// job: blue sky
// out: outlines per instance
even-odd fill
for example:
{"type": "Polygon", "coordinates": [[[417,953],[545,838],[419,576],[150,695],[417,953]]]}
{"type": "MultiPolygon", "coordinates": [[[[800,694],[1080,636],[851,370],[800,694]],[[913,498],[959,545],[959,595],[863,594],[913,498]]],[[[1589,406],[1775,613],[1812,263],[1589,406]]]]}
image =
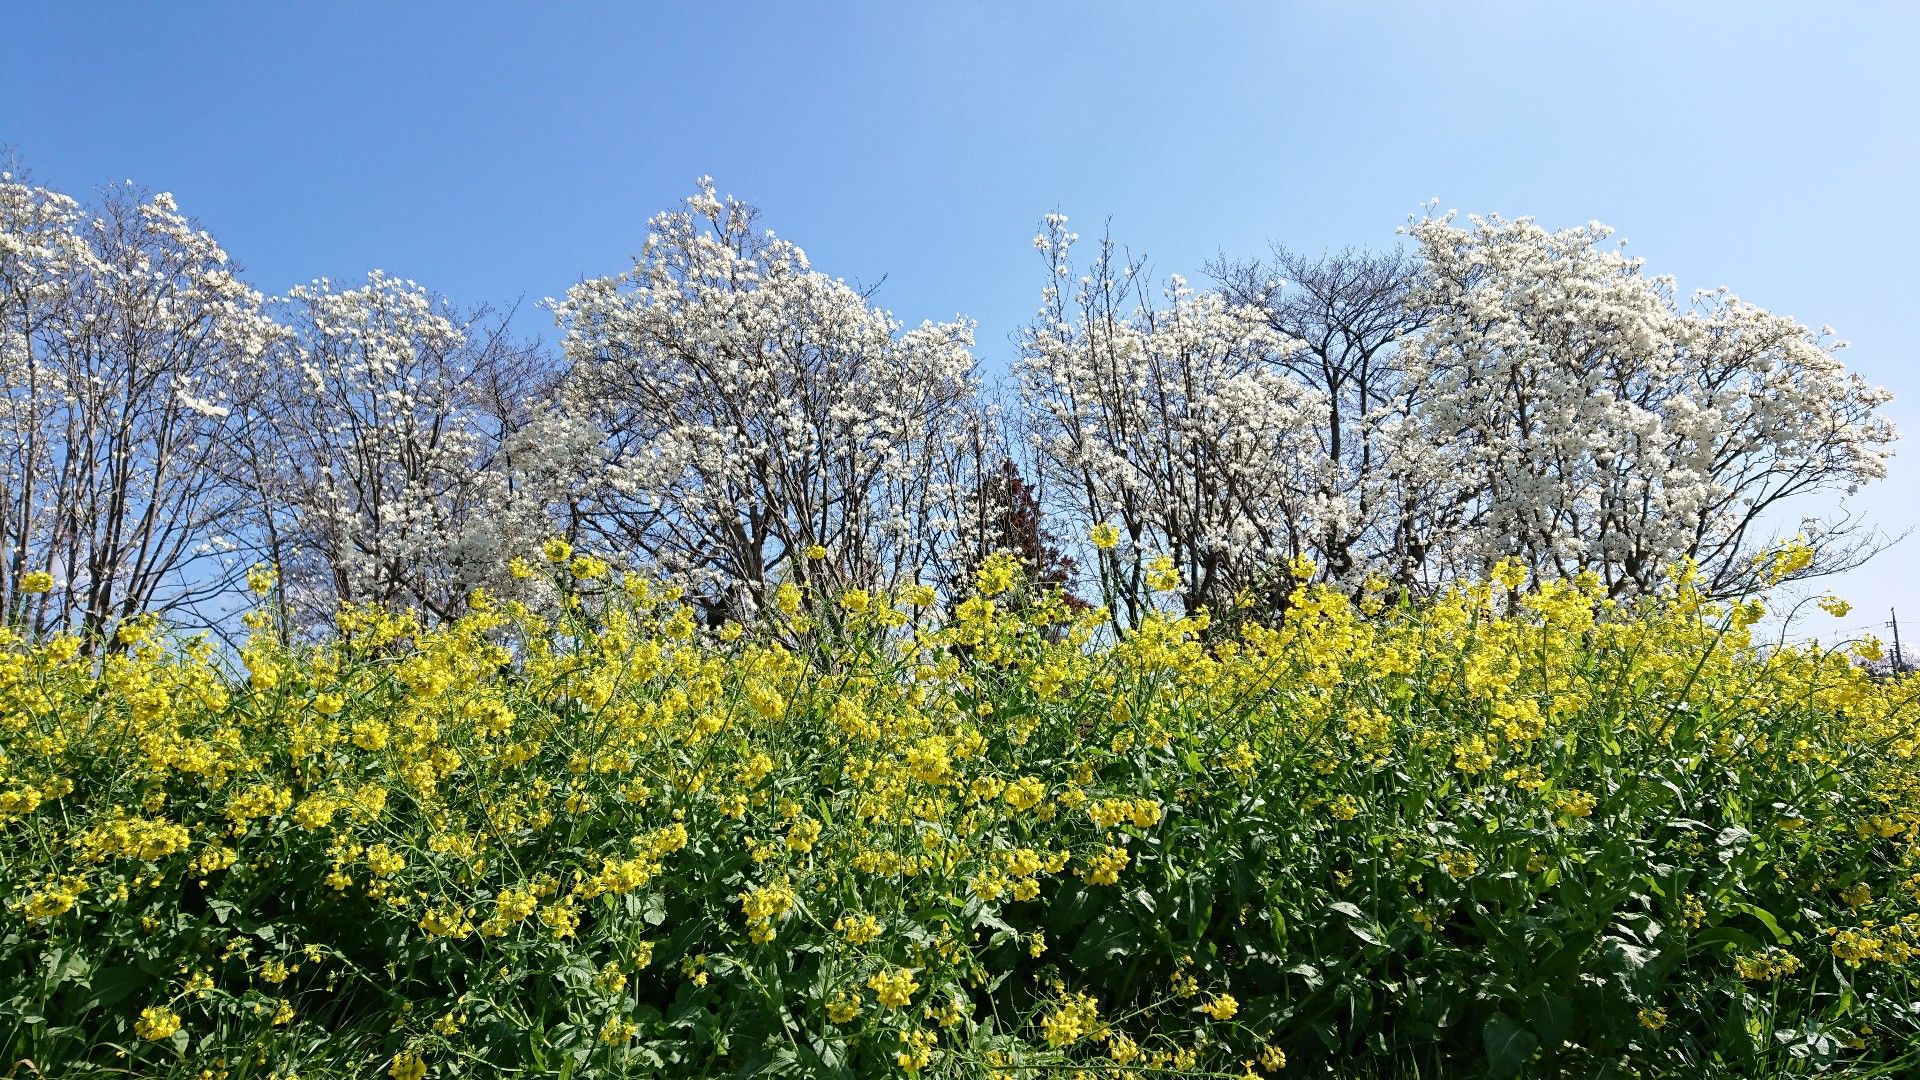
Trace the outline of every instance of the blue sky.
{"type": "MultiPolygon", "coordinates": [[[[1851,339],[1850,363],[1898,395],[1891,415],[1920,445],[1920,64],[1920,4],[961,3],[960,4],[53,4],[8,6],[0,19],[0,133],[41,181],[77,194],[123,178],[175,193],[270,292],[321,275],[350,279],[376,267],[424,282],[462,302],[536,303],[580,278],[623,270],[642,239],[646,217],[683,199],[700,174],[764,209],[768,224],[805,246],[819,269],[879,288],[878,300],[909,321],[965,314],[980,321],[979,356],[1002,370],[1044,277],[1029,240],[1041,214],[1058,209],[1090,236],[1110,217],[1114,235],[1165,271],[1197,278],[1208,256],[1261,254],[1270,238],[1303,248],[1392,244],[1394,228],[1431,198],[1464,211],[1530,214],[1553,226],[1603,220],[1685,288],[1718,285],[1851,339]]],[[[1848,628],[1899,604],[1920,638],[1920,534],[1834,586],[1861,606],[1848,628]]],[[[1854,506],[1890,532],[1920,523],[1920,449],[1910,449],[1854,506]]]]}

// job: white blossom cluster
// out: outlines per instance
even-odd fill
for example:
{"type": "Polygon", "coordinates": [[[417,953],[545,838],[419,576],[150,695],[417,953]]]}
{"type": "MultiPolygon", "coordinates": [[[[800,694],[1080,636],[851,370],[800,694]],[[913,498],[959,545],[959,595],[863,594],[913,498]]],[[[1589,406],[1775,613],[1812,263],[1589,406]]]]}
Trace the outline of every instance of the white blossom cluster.
{"type": "Polygon", "coordinates": [[[1185,583],[1187,607],[1218,606],[1261,569],[1300,552],[1321,510],[1313,475],[1324,467],[1312,438],[1321,396],[1286,373],[1282,363],[1299,344],[1273,331],[1259,308],[1232,305],[1218,293],[1196,294],[1177,277],[1168,282],[1162,306],[1153,305],[1135,264],[1119,264],[1112,242],[1104,240],[1093,270],[1074,283],[1069,251],[1076,237],[1056,213],[1035,241],[1052,271],[1039,317],[1028,331],[1017,370],[1035,449],[1056,502],[1076,521],[1113,523],[1129,541],[1125,554],[1110,549],[1098,556],[1112,599],[1139,608],[1144,594],[1145,555],[1170,554],[1185,583]]]}
{"type": "MultiPolygon", "coordinates": [[[[292,289],[274,308],[285,330],[249,415],[248,478],[259,494],[256,529],[269,541],[290,608],[321,617],[342,603],[413,606],[444,615],[459,609],[471,588],[500,578],[505,558],[496,552],[505,520],[515,520],[503,446],[527,404],[520,399],[530,388],[514,369],[521,355],[450,311],[421,286],[375,271],[358,287],[344,288],[324,279],[292,289]]],[[[517,546],[535,548],[554,526],[543,518],[517,546]]]]}
{"type": "MultiPolygon", "coordinates": [[[[1010,545],[1063,576],[1077,563],[1123,626],[1162,602],[1211,611],[1284,602],[1293,583],[1315,576],[1357,589],[1427,589],[1516,553],[1542,578],[1594,573],[1620,597],[1653,588],[1683,559],[1718,593],[1745,587],[1782,501],[1882,477],[1895,434],[1879,413],[1889,395],[1843,367],[1831,336],[1717,290],[1688,297],[1620,252],[1598,224],[1553,233],[1526,219],[1427,217],[1409,225],[1410,252],[1303,259],[1276,249],[1292,284],[1261,264],[1222,264],[1209,291],[1172,277],[1160,291],[1107,240],[1078,272],[1065,217],[1049,215],[1036,242],[1048,269],[1041,310],[1022,338],[1011,408],[988,404],[967,321],[905,326],[703,180],[682,209],[657,215],[631,269],[580,283],[552,306],[564,335],[559,358],[509,338],[503,316],[459,311],[421,285],[376,272],[349,286],[320,279],[270,301],[241,282],[225,252],[166,196],[114,190],[92,211],[58,192],[0,173],[0,624],[97,632],[143,610],[218,615],[252,565],[277,568],[282,625],[295,633],[353,602],[455,614],[476,588],[537,598],[540,577],[508,569],[554,538],[683,580],[710,620],[748,617],[794,583],[832,590],[962,582],[990,547],[1010,545]]],[[[1848,558],[1843,527],[1809,526],[1818,572],[1848,558]]]]}
{"type": "MultiPolygon", "coordinates": [[[[1042,311],[1029,333],[1019,371],[1039,462],[1054,506],[1084,526],[1111,522],[1127,542],[1098,556],[1105,588],[1133,612],[1147,606],[1142,557],[1172,554],[1185,606],[1221,610],[1237,590],[1269,588],[1282,561],[1359,589],[1369,581],[1423,591],[1517,553],[1540,578],[1595,573],[1616,597],[1654,588],[1683,558],[1698,564],[1710,592],[1735,593],[1755,580],[1754,550],[1781,500],[1815,491],[1846,491],[1883,475],[1895,432],[1876,412],[1890,397],[1843,367],[1830,336],[1716,290],[1679,301],[1673,281],[1643,274],[1641,263],[1603,245],[1610,231],[1598,225],[1552,233],[1525,219],[1426,217],[1408,229],[1417,246],[1403,279],[1396,258],[1341,257],[1298,265],[1311,276],[1302,302],[1256,266],[1223,267],[1221,293],[1192,295],[1176,279],[1160,311],[1146,301],[1138,264],[1117,262],[1110,241],[1075,287],[1064,218],[1052,215],[1036,242],[1051,268],[1042,311]]],[[[1851,556],[1843,529],[1802,523],[1831,566],[1851,556]]]]}
{"type": "Polygon", "coordinates": [[[237,411],[250,391],[279,329],[263,313],[263,297],[236,278],[225,251],[181,214],[170,195],[115,189],[92,216],[67,196],[0,173],[0,621],[32,628],[73,625],[94,633],[141,611],[189,609],[219,592],[226,579],[219,558],[236,498],[227,478],[237,411]],[[27,589],[32,574],[51,574],[51,589],[27,589]]]}
{"type": "Polygon", "coordinates": [[[579,283],[557,307],[570,371],[561,388],[560,410],[606,431],[604,483],[590,514],[615,545],[646,552],[671,572],[688,575],[723,607],[753,607],[782,579],[891,584],[908,579],[937,553],[954,515],[942,468],[963,433],[976,393],[970,323],[930,323],[908,330],[847,283],[812,270],[802,249],[754,226],[752,210],[703,182],[685,210],[655,216],[643,252],[628,273],[579,283]]]}
{"type": "Polygon", "coordinates": [[[1683,556],[1699,562],[1716,592],[1741,588],[1753,569],[1745,556],[1766,511],[1784,498],[1817,490],[1843,490],[1883,476],[1895,431],[1876,412],[1891,396],[1843,367],[1829,335],[1742,301],[1723,289],[1679,300],[1673,279],[1644,275],[1640,261],[1602,246],[1611,231],[1597,224],[1553,233],[1526,219],[1472,218],[1468,229],[1437,216],[1412,225],[1422,264],[1411,299],[1433,317],[1406,357],[1413,378],[1429,383],[1429,396],[1407,422],[1416,427],[1429,474],[1453,477],[1445,495],[1462,513],[1443,550],[1478,569],[1505,554],[1519,554],[1539,576],[1564,577],[1592,570],[1617,594],[1647,589],[1683,556]]]}

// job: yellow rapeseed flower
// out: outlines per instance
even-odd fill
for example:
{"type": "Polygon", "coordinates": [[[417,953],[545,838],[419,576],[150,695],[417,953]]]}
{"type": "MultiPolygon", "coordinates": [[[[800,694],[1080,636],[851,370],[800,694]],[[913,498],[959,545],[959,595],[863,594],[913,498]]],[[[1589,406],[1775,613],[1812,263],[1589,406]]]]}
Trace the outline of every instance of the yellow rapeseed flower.
{"type": "Polygon", "coordinates": [[[158,1041],[169,1039],[182,1028],[181,1018],[171,1009],[160,1006],[148,1006],[142,1010],[134,1028],[135,1033],[141,1040],[158,1041]]]}
{"type": "Polygon", "coordinates": [[[1215,1020],[1222,1021],[1230,1019],[1237,1014],[1239,1005],[1236,999],[1229,994],[1221,993],[1209,999],[1201,1008],[1204,1013],[1215,1020]]]}
{"type": "Polygon", "coordinates": [[[910,1004],[913,996],[920,988],[913,971],[906,968],[897,968],[892,971],[876,973],[867,980],[867,986],[875,992],[879,1003],[888,1008],[900,1008],[910,1004]]]}

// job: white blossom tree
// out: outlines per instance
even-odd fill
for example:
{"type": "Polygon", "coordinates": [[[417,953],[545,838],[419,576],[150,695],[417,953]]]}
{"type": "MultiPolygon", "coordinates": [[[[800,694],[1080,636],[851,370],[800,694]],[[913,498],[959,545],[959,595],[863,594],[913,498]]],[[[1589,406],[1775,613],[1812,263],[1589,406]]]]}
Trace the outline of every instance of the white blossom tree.
{"type": "Polygon", "coordinates": [[[228,528],[237,498],[227,481],[235,457],[234,414],[245,406],[277,331],[214,238],[184,217],[169,194],[146,195],[126,186],[108,192],[92,216],[66,195],[0,173],[0,619],[40,631],[71,628],[96,643],[115,622],[145,611],[184,613],[225,592],[244,563],[231,557],[236,543],[228,528]],[[48,591],[24,588],[29,574],[52,577],[48,591]]]}
{"type": "Polygon", "coordinates": [[[911,578],[947,546],[957,517],[947,464],[964,441],[976,390],[969,323],[925,324],[909,331],[847,283],[812,270],[800,247],[756,228],[754,210],[703,181],[685,209],[656,216],[635,267],[620,275],[581,282],[556,306],[571,370],[562,392],[563,410],[605,431],[607,474],[586,520],[608,546],[642,555],[690,581],[715,617],[765,604],[769,588],[782,579],[882,586],[911,578]]]}
{"type": "Polygon", "coordinates": [[[1261,308],[1231,303],[1219,293],[1195,293],[1176,277],[1168,285],[1163,306],[1154,305],[1137,263],[1121,261],[1111,241],[1103,241],[1093,267],[1075,283],[1065,216],[1054,214],[1034,241],[1050,268],[1042,309],[1027,333],[1017,368],[1046,496],[1085,532],[1096,524],[1112,524],[1125,544],[1099,550],[1098,567],[1117,621],[1136,624],[1151,606],[1149,558],[1166,554],[1180,574],[1182,605],[1219,611],[1264,568],[1310,549],[1322,509],[1326,464],[1315,446],[1315,420],[1325,405],[1319,394],[1289,373],[1284,364],[1300,343],[1274,331],[1261,308]]]}
{"type": "MultiPolygon", "coordinates": [[[[313,625],[346,601],[456,613],[474,585],[507,588],[506,564],[556,534],[683,577],[714,619],[752,614],[786,580],[835,589],[960,580],[994,548],[1013,549],[1050,582],[1074,565],[1056,537],[1084,538],[1118,626],[1136,625],[1175,581],[1183,609],[1219,611],[1247,589],[1288,588],[1311,559],[1320,578],[1354,587],[1377,575],[1419,593],[1518,553],[1541,578],[1595,573],[1616,597],[1653,589],[1679,560],[1693,560],[1708,592],[1730,595],[1755,581],[1755,552],[1799,495],[1848,492],[1883,475],[1895,433],[1879,412],[1889,395],[1844,368],[1832,336],[1718,290],[1689,297],[1606,243],[1601,225],[1551,232],[1524,218],[1416,219],[1410,251],[1213,264],[1219,290],[1197,293],[1174,277],[1161,297],[1108,240],[1077,278],[1065,218],[1052,214],[1036,239],[1050,277],[1015,369],[1021,405],[1008,417],[982,397],[967,322],[904,326],[704,181],[683,210],[657,215],[631,271],[578,284],[556,308],[569,367],[564,373],[484,309],[464,314],[418,285],[376,272],[351,289],[317,280],[269,306],[168,196],[116,189],[91,212],[61,193],[0,173],[0,621],[36,632],[72,628],[101,643],[114,622],[151,610],[213,624],[256,558],[281,568],[288,626],[313,625]],[[1041,506],[1068,516],[1052,531],[1041,506]]],[[[1802,575],[1849,566],[1871,548],[1846,520],[1799,525],[1819,553],[1802,575]]]]}
{"type": "MultiPolygon", "coordinates": [[[[1432,390],[1417,416],[1421,434],[1456,476],[1453,500],[1469,510],[1458,537],[1429,547],[1455,553],[1461,570],[1480,570],[1504,554],[1518,554],[1541,576],[1564,577],[1592,570],[1616,596],[1649,589],[1682,557],[1700,565],[1704,589],[1735,593],[1752,582],[1754,545],[1786,499],[1815,492],[1845,491],[1882,476],[1895,432],[1876,412],[1891,396],[1843,367],[1830,334],[1748,304],[1723,289],[1680,300],[1672,278],[1644,275],[1641,260],[1601,246],[1611,232],[1597,223],[1553,233],[1524,218],[1473,217],[1464,229],[1448,215],[1412,223],[1421,268],[1411,299],[1429,320],[1406,363],[1432,390]]],[[[1808,525],[1821,556],[1807,572],[1818,573],[1858,556],[1841,531],[1808,525]]]]}
{"type": "Polygon", "coordinates": [[[1423,412],[1431,391],[1428,379],[1410,376],[1402,345],[1417,338],[1427,318],[1410,293],[1420,264],[1409,252],[1353,250],[1311,257],[1275,244],[1270,260],[1215,261],[1208,269],[1230,302],[1260,307],[1272,328],[1302,345],[1280,361],[1285,370],[1320,393],[1323,411],[1316,422],[1316,442],[1327,467],[1320,473],[1319,516],[1309,550],[1319,578],[1353,585],[1371,573],[1418,592],[1431,588],[1435,569],[1429,550],[1435,539],[1457,533],[1465,510],[1448,463],[1434,452],[1414,418],[1423,412]]]}
{"type": "Polygon", "coordinates": [[[246,437],[251,450],[241,477],[254,494],[253,525],[269,560],[279,568],[286,613],[294,627],[328,618],[344,602],[415,608],[443,618],[459,611],[471,587],[499,578],[512,551],[503,550],[502,515],[513,501],[504,448],[525,422],[548,374],[537,351],[508,337],[505,320],[480,312],[461,315],[420,285],[375,271],[358,287],[344,288],[324,279],[292,289],[275,307],[288,332],[276,350],[247,418],[246,437]]]}

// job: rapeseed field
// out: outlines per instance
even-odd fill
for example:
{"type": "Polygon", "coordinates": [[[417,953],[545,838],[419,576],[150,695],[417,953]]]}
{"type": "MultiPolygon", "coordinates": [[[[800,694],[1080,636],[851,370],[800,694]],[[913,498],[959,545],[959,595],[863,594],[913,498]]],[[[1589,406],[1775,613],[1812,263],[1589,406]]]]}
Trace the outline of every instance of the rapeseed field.
{"type": "Polygon", "coordinates": [[[108,650],[69,637],[5,638],[0,658],[0,1071],[10,1076],[335,1077],[571,1076],[1080,1077],[1910,1075],[1920,1034],[1920,724],[1909,681],[1870,676],[1853,649],[1756,641],[1761,599],[1704,600],[1683,568],[1661,596],[1615,604],[1590,581],[1530,583],[1514,564],[1416,603],[1380,590],[1299,586],[1278,618],[1164,614],[1114,636],[1100,612],[1024,585],[1011,558],[989,558],[969,594],[782,591],[756,625],[702,626],[677,593],[556,544],[516,574],[551,587],[547,606],[477,595],[457,622],[348,608],[327,640],[286,643],[263,601],[250,642],[229,651],[145,619],[124,624],[108,650]]]}

